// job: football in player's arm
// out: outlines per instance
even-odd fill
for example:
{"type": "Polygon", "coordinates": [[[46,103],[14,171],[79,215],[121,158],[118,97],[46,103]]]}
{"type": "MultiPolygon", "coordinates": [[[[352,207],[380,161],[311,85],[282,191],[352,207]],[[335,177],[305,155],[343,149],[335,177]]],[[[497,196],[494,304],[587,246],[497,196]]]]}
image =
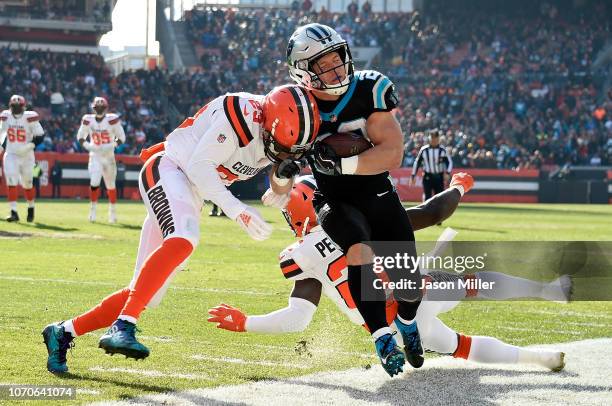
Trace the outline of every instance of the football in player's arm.
{"type": "MultiPolygon", "coordinates": [[[[248,316],[239,309],[223,304],[209,310],[210,317],[208,321],[217,323],[217,327],[235,332],[286,333],[303,331],[310,323],[318,305],[323,290],[354,323],[363,324],[363,320],[358,313],[348,291],[342,287],[347,281],[336,284],[340,279],[341,271],[331,281],[334,265],[344,266],[343,258],[322,230],[316,230],[317,237],[310,239],[306,235],[297,246],[288,247],[281,257],[281,268],[285,278],[294,279],[294,287],[287,307],[265,315],[248,316]],[[327,260],[315,254],[327,250],[327,260]],[[302,243],[313,247],[299,247],[302,243]],[[321,268],[321,273],[311,270],[321,268]]],[[[541,365],[557,372],[564,367],[563,352],[531,350],[509,345],[490,337],[468,336],[457,333],[445,325],[437,318],[437,314],[450,310],[453,306],[444,306],[447,302],[425,301],[418,310],[417,316],[424,345],[427,349],[478,362],[530,363],[541,365]]],[[[420,205],[406,210],[415,230],[426,228],[450,217],[457,207],[462,195],[472,187],[473,179],[463,172],[453,176],[451,188],[420,205]]],[[[307,194],[312,180],[304,180],[295,185],[299,193],[294,193],[285,213],[290,224],[299,237],[313,229],[303,222],[305,217],[314,215],[312,208],[306,207],[311,203],[301,197],[307,194]]],[[[394,301],[387,305],[388,321],[393,321],[397,307],[394,301]]],[[[504,275],[492,273],[494,278],[512,280],[504,275]]],[[[552,300],[553,296],[544,298],[552,300]]]]}

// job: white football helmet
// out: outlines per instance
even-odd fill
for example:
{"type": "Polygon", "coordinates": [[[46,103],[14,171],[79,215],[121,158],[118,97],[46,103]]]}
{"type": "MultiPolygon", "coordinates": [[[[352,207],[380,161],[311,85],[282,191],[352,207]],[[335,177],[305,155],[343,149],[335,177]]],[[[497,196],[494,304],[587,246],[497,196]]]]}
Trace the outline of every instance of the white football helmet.
{"type": "MultiPolygon", "coordinates": [[[[298,28],[289,39],[287,50],[287,61],[291,78],[308,89],[321,91],[331,95],[341,95],[346,92],[353,78],[354,68],[352,58],[348,44],[333,28],[322,24],[312,23],[298,28]],[[340,83],[332,85],[324,83],[312,69],[313,63],[322,56],[331,52],[338,52],[345,68],[346,76],[340,83]]],[[[338,68],[337,66],[325,72],[338,68]]]]}
{"type": "Polygon", "coordinates": [[[9,107],[13,115],[18,115],[22,114],[25,110],[26,105],[26,101],[24,97],[20,95],[14,94],[16,95],[12,95],[9,101],[9,107]]]}

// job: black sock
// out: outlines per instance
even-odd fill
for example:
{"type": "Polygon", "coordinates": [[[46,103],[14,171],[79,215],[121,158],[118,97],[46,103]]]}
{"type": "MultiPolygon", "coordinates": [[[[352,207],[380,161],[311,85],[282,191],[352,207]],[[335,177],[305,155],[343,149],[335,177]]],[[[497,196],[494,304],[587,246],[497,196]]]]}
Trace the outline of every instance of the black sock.
{"type": "Polygon", "coordinates": [[[373,270],[373,264],[366,264],[364,265],[348,265],[348,282],[350,293],[370,332],[373,333],[381,328],[388,327],[386,319],[386,301],[384,289],[375,289],[374,282],[377,278],[373,270]]]}
{"type": "Polygon", "coordinates": [[[414,319],[416,315],[418,308],[422,300],[419,300],[414,302],[398,301],[398,310],[397,315],[406,321],[410,321],[414,319]]]}

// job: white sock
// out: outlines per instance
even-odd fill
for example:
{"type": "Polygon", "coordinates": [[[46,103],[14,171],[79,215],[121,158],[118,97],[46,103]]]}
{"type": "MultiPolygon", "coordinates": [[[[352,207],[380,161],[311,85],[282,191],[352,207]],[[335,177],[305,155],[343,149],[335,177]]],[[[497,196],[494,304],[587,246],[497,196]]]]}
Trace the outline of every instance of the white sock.
{"type": "Polygon", "coordinates": [[[73,322],[72,319],[62,323],[64,330],[72,335],[72,337],[77,337],[77,334],[74,328],[73,322]]]}
{"type": "Polygon", "coordinates": [[[35,205],[33,200],[31,201],[27,201],[29,209],[30,208],[34,208],[35,205]]]}
{"type": "Polygon", "coordinates": [[[541,297],[547,300],[561,302],[568,302],[570,299],[572,282],[571,277],[567,275],[563,275],[557,279],[546,284],[544,286],[541,297]]]}
{"type": "Polygon", "coordinates": [[[547,284],[522,278],[512,276],[497,272],[475,272],[477,278],[484,282],[493,282],[492,289],[479,289],[477,293],[477,297],[482,298],[498,300],[502,300],[514,298],[541,298],[543,289],[547,284]]]}
{"type": "Polygon", "coordinates": [[[373,333],[372,332],[372,337],[374,340],[375,341],[379,338],[386,334],[391,334],[392,332],[390,328],[388,327],[384,327],[377,330],[373,333]]]}
{"type": "Polygon", "coordinates": [[[17,203],[16,201],[12,202],[14,201],[10,202],[9,201],[10,210],[13,211],[17,211],[17,203]]]}
{"type": "Polygon", "coordinates": [[[91,209],[95,210],[97,207],[97,202],[91,202],[91,209]]]}
{"type": "Polygon", "coordinates": [[[472,336],[470,351],[467,360],[482,363],[497,363],[514,364],[519,362],[519,352],[520,348],[512,345],[507,344],[493,337],[479,336],[472,336]]]}
{"type": "Polygon", "coordinates": [[[127,321],[133,324],[137,324],[137,319],[131,316],[127,315],[119,315],[118,319],[122,320],[127,321]]]}
{"type": "Polygon", "coordinates": [[[410,325],[416,321],[414,320],[406,321],[406,320],[402,318],[398,315],[396,317],[402,324],[406,325],[410,325]]]}
{"type": "Polygon", "coordinates": [[[519,348],[518,357],[518,363],[523,364],[534,364],[542,366],[551,369],[556,368],[560,366],[562,362],[561,357],[561,353],[557,351],[537,350],[527,349],[523,348],[519,348]]]}

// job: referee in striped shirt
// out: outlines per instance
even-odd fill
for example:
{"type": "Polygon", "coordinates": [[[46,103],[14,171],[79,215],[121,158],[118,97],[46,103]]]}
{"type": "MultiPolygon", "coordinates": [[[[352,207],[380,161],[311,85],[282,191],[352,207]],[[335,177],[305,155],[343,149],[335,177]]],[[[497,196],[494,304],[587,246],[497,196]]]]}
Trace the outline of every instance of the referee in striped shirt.
{"type": "Polygon", "coordinates": [[[424,196],[425,194],[425,201],[444,190],[444,175],[450,175],[453,165],[452,160],[447,154],[445,148],[439,145],[439,130],[432,130],[430,133],[430,143],[421,148],[414,162],[412,171],[411,184],[414,184],[415,177],[421,165],[424,171],[423,182],[424,196]]]}

